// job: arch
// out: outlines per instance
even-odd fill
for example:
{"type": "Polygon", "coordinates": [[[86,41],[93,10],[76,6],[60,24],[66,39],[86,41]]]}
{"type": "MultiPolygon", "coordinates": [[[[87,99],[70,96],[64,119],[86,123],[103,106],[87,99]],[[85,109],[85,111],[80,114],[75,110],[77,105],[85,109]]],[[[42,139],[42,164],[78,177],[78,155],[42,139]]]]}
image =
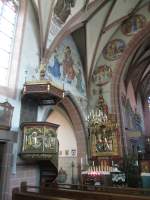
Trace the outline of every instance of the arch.
{"type": "Polygon", "coordinates": [[[129,59],[131,55],[133,55],[136,50],[136,49],[140,47],[147,36],[149,35],[150,31],[150,21],[146,26],[133,37],[128,44],[122,55],[117,64],[112,78],[111,91],[112,110],[112,112],[113,112],[117,114],[117,120],[119,124],[119,130],[120,134],[122,131],[123,133],[121,125],[122,119],[120,107],[121,98],[120,91],[120,83],[123,73],[124,70],[126,66],[126,64],[129,59]]]}
{"type": "MultiPolygon", "coordinates": [[[[87,144],[86,133],[87,131],[83,117],[79,108],[71,94],[69,93],[70,94],[66,94],[66,96],[59,102],[55,105],[61,108],[65,111],[71,122],[73,127],[76,140],[77,144],[77,155],[78,171],[80,177],[80,170],[81,158],[84,158],[84,160],[86,159],[87,151],[87,144]]],[[[50,108],[48,112],[46,110],[43,116],[49,117],[48,116],[51,112],[53,108],[50,108]]],[[[44,117],[44,121],[45,120],[47,119],[44,117]]]]}
{"type": "Polygon", "coordinates": [[[77,155],[78,159],[78,163],[80,163],[80,159],[81,157],[85,157],[87,152],[86,137],[86,128],[84,124],[83,117],[82,118],[81,113],[74,101],[72,100],[71,96],[67,96],[62,100],[61,104],[64,108],[70,119],[72,123],[74,130],[77,143],[78,154],[77,155]]]}

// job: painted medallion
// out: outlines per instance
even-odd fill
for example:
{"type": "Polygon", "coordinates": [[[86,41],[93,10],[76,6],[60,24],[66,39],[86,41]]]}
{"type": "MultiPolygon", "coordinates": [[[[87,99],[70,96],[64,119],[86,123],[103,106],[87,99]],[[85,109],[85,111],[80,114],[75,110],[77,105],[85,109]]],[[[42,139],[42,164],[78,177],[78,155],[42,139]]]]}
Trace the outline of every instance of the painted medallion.
{"type": "Polygon", "coordinates": [[[118,59],[123,52],[125,48],[125,42],[123,40],[119,39],[115,39],[111,41],[107,43],[107,44],[103,50],[103,55],[105,59],[113,61],[114,60],[118,59]]]}
{"type": "Polygon", "coordinates": [[[128,36],[130,36],[136,33],[144,27],[146,23],[146,18],[142,15],[137,15],[133,16],[134,17],[127,19],[129,20],[125,20],[122,24],[121,29],[123,33],[124,34],[128,36]]]}
{"type": "Polygon", "coordinates": [[[101,86],[106,84],[110,81],[112,76],[112,72],[111,67],[110,67],[106,65],[102,65],[98,67],[97,67],[95,71],[94,70],[93,79],[97,86],[101,86]]]}

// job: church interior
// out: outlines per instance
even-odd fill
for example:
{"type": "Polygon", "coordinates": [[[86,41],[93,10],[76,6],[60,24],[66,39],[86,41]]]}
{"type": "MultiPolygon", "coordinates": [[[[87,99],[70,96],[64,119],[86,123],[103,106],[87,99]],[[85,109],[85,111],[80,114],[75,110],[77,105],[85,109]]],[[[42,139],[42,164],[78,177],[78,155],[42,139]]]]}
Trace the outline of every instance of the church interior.
{"type": "Polygon", "coordinates": [[[104,199],[109,200],[148,200],[150,196],[150,0],[0,0],[0,126],[0,200],[45,200],[69,200],[73,199],[80,200],[104,199]]]}

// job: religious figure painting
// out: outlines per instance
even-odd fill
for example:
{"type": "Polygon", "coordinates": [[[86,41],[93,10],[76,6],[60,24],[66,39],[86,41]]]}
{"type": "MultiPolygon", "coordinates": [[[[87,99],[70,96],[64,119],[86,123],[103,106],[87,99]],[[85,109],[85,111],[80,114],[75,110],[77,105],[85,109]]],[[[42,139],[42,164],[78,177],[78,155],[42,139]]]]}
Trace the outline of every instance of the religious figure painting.
{"type": "Polygon", "coordinates": [[[97,67],[95,71],[94,70],[93,79],[97,86],[101,86],[106,84],[110,81],[112,76],[112,72],[111,67],[110,67],[106,65],[102,65],[98,67],[97,67]]]}
{"type": "Polygon", "coordinates": [[[145,26],[146,20],[145,16],[141,15],[135,15],[133,16],[122,23],[121,29],[124,34],[128,36],[130,36],[136,33],[140,30],[145,26]]]}
{"type": "Polygon", "coordinates": [[[73,81],[75,77],[75,71],[73,67],[74,63],[71,52],[71,48],[68,46],[66,46],[64,50],[63,66],[63,76],[65,80],[69,83],[71,83],[72,79],[73,81]]]}
{"type": "Polygon", "coordinates": [[[142,160],[140,164],[141,166],[141,171],[145,173],[150,173],[150,161],[148,160],[143,160],[143,162],[142,160]]]}
{"type": "Polygon", "coordinates": [[[45,129],[45,135],[43,139],[44,145],[44,150],[45,152],[49,152],[50,150],[55,149],[57,145],[57,141],[56,134],[52,129],[45,129]]]}
{"type": "Polygon", "coordinates": [[[76,93],[76,96],[85,94],[85,83],[82,70],[82,65],[79,54],[71,36],[65,38],[63,42],[59,45],[50,58],[48,63],[46,67],[45,79],[47,80],[51,80],[54,84],[54,85],[62,87],[61,86],[63,85],[66,90],[76,93]]]}
{"type": "Polygon", "coordinates": [[[24,131],[23,149],[23,151],[26,153],[41,153],[41,152],[45,153],[49,153],[51,150],[51,152],[57,148],[58,148],[57,140],[56,135],[54,131],[50,129],[44,129],[44,133],[43,134],[43,129],[40,127],[26,127],[24,131]]]}
{"type": "Polygon", "coordinates": [[[111,41],[107,43],[107,44],[103,50],[103,55],[105,59],[113,61],[114,60],[118,59],[123,52],[125,48],[125,42],[123,40],[119,39],[115,39],[111,41]]]}
{"type": "Polygon", "coordinates": [[[54,55],[54,61],[51,67],[51,65],[48,65],[48,70],[54,77],[59,78],[60,78],[61,74],[60,69],[61,64],[59,60],[57,50],[55,50],[54,55]]]}
{"type": "Polygon", "coordinates": [[[43,145],[43,138],[41,137],[42,133],[41,128],[27,128],[25,129],[24,140],[24,152],[39,152],[41,151],[42,153],[43,145]]]}

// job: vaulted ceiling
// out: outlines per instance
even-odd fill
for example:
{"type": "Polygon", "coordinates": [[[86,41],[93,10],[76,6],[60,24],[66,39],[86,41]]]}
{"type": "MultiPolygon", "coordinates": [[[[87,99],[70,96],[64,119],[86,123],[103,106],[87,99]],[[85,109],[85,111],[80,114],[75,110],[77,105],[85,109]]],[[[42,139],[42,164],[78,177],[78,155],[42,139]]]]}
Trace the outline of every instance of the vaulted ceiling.
{"type": "MultiPolygon", "coordinates": [[[[116,31],[123,21],[127,19],[133,15],[141,8],[148,3],[150,3],[150,0],[76,0],[75,6],[71,9],[71,13],[64,24],[62,24],[59,26],[53,21],[54,9],[57,0],[32,0],[39,24],[39,29],[40,37],[39,44],[40,42],[41,61],[43,58],[47,60],[53,52],[57,45],[62,41],[65,36],[72,34],[73,37],[81,56],[82,61],[84,70],[85,79],[87,83],[91,80],[92,73],[101,54],[103,49],[107,43],[116,31]]],[[[134,80],[134,87],[136,91],[139,86],[139,81],[143,86],[148,81],[150,76],[149,65],[150,50],[149,45],[146,41],[140,51],[137,51],[132,61],[131,65],[133,65],[134,70],[128,72],[130,79],[134,80]],[[148,66],[147,73],[145,71],[148,66]],[[140,74],[138,70],[142,68],[140,71],[140,74]]]]}
{"type": "Polygon", "coordinates": [[[150,37],[146,38],[145,37],[145,41],[141,44],[143,45],[135,51],[132,58],[131,63],[130,61],[128,72],[127,72],[125,81],[126,87],[129,83],[129,81],[132,81],[132,84],[135,92],[141,94],[143,100],[146,100],[149,95],[150,97],[150,37]]]}

